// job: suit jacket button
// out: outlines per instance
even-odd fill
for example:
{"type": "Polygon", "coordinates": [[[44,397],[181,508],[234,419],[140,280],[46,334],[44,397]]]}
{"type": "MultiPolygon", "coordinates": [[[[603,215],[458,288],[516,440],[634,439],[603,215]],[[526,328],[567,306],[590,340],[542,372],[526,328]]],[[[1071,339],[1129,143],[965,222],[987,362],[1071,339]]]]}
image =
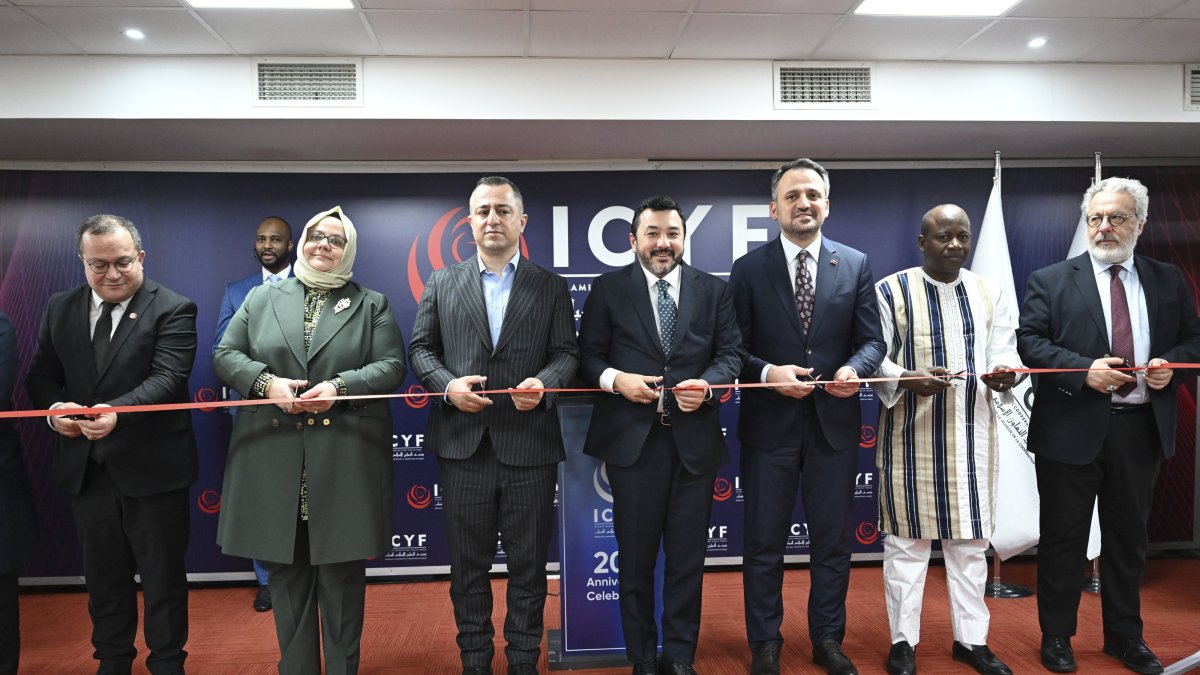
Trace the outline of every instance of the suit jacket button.
{"type": "Polygon", "coordinates": [[[308,425],[311,426],[315,424],[315,419],[310,417],[307,421],[308,425]]]}
{"type": "Polygon", "coordinates": [[[330,426],[331,422],[329,418],[324,418],[321,423],[325,426],[330,426]]]}
{"type": "Polygon", "coordinates": [[[272,419],[271,421],[273,427],[278,428],[280,425],[280,421],[277,419],[272,419]]]}
{"type": "Polygon", "coordinates": [[[297,431],[302,431],[303,429],[303,425],[301,422],[297,422],[295,425],[297,431]]]}

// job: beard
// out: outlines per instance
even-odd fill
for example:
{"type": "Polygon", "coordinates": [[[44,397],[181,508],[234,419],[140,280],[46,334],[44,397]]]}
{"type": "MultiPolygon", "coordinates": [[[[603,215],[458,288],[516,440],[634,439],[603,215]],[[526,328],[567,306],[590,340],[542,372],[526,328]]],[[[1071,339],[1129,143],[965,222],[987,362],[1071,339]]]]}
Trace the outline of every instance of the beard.
{"type": "Polygon", "coordinates": [[[655,249],[643,255],[639,250],[638,257],[642,266],[656,276],[661,278],[672,271],[679,264],[682,259],[682,253],[675,255],[673,250],[669,248],[655,249]],[[671,259],[667,262],[661,262],[654,260],[654,257],[662,254],[671,255],[671,259]]]}
{"type": "Polygon", "coordinates": [[[1098,234],[1088,241],[1088,250],[1095,259],[1106,264],[1117,264],[1123,262],[1131,256],[1136,245],[1138,237],[1137,233],[1132,234],[1122,242],[1102,234],[1098,234]],[[1103,241],[1109,241],[1117,245],[1109,247],[1102,247],[1098,244],[1103,241]]]}

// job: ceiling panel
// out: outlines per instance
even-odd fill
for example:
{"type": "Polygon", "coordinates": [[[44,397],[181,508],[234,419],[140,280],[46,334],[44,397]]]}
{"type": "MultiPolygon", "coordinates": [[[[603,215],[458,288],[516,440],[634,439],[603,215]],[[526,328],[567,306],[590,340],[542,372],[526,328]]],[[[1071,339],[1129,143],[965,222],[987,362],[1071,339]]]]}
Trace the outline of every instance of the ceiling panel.
{"type": "Polygon", "coordinates": [[[52,29],[91,54],[169,55],[182,54],[230,54],[229,48],[216,38],[186,10],[143,8],[114,8],[94,7],[80,8],[58,7],[29,7],[24,10],[52,29]],[[142,30],[146,36],[144,40],[132,40],[121,34],[130,27],[142,30]]]}
{"type": "Polygon", "coordinates": [[[358,0],[358,5],[366,9],[440,10],[521,10],[524,6],[524,0],[358,0]]]}
{"type": "Polygon", "coordinates": [[[622,58],[665,58],[670,54],[682,18],[681,14],[659,13],[579,12],[536,12],[531,15],[530,44],[530,56],[555,57],[622,58]]]}
{"type": "Polygon", "coordinates": [[[367,10],[366,14],[384,53],[390,55],[493,57],[522,56],[524,47],[523,32],[524,13],[517,11],[412,12],[378,11],[367,10]]]}
{"type": "Polygon", "coordinates": [[[1087,60],[1142,63],[1200,62],[1200,20],[1176,19],[1157,19],[1142,23],[1127,33],[1117,37],[1089,54],[1087,60]]]}
{"type": "Polygon", "coordinates": [[[79,48],[40,24],[20,9],[9,7],[0,7],[0,54],[11,55],[34,55],[79,54],[83,53],[79,48]]]}
{"type": "Polygon", "coordinates": [[[847,18],[813,54],[813,58],[831,60],[940,60],[992,21],[988,19],[966,18],[937,18],[856,16],[847,18]]]}
{"type": "Polygon", "coordinates": [[[1153,17],[1179,4],[1180,0],[1023,0],[1008,13],[1008,17],[1043,17],[1076,18],[1090,17],[1103,18],[1148,18],[1153,17]]]}
{"type": "Polygon", "coordinates": [[[358,12],[346,11],[325,11],[293,12],[270,10],[204,10],[199,12],[202,18],[225,38],[233,48],[242,54],[275,55],[368,55],[377,53],[377,47],[362,22],[358,12]]]}
{"type": "Polygon", "coordinates": [[[1187,2],[1163,14],[1161,18],[1181,18],[1200,19],[1200,0],[1188,0],[1187,2]]]}
{"type": "Polygon", "coordinates": [[[801,3],[794,0],[700,0],[694,12],[749,13],[795,14],[840,14],[850,11],[861,0],[810,0],[801,3]]]}
{"type": "Polygon", "coordinates": [[[673,58],[764,59],[773,60],[797,60],[807,58],[824,34],[838,21],[838,17],[823,15],[805,15],[702,14],[690,16],[685,30],[672,54],[673,58]]]}
{"type": "Polygon", "coordinates": [[[686,12],[693,0],[605,0],[599,3],[594,0],[530,0],[531,9],[537,11],[591,11],[599,9],[606,11],[655,12],[686,12]]]}
{"type": "Polygon", "coordinates": [[[1077,61],[1105,42],[1135,28],[1140,21],[1133,19],[1006,19],[997,22],[967,44],[950,53],[947,58],[953,60],[980,61],[1044,61],[1067,62],[1077,61]],[[1048,41],[1045,46],[1035,49],[1027,48],[1026,43],[1034,37],[1043,37],[1048,41]]]}

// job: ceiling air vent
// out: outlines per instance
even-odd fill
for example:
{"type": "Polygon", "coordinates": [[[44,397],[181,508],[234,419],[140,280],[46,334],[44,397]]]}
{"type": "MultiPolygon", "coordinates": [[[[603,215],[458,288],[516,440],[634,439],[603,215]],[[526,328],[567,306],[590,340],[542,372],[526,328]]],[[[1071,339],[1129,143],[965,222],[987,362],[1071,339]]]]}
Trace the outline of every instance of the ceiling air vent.
{"type": "Polygon", "coordinates": [[[869,64],[853,63],[811,63],[775,62],[774,67],[774,106],[778,109],[831,108],[874,108],[872,94],[872,68],[869,64]]]}
{"type": "Polygon", "coordinates": [[[1200,111],[1200,64],[1186,64],[1184,68],[1184,110],[1191,111],[1200,111]]]}
{"type": "Polygon", "coordinates": [[[362,60],[358,58],[308,58],[260,58],[254,60],[256,88],[254,94],[255,106],[361,106],[363,93],[362,78],[362,60]]]}

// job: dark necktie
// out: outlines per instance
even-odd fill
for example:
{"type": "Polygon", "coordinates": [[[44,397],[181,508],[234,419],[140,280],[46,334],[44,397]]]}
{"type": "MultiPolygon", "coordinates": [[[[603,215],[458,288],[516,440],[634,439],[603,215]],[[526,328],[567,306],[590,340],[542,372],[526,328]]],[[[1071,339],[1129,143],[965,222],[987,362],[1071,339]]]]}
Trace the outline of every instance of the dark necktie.
{"type": "Polygon", "coordinates": [[[674,338],[677,316],[677,306],[668,292],[669,284],[666,280],[660,279],[656,284],[658,291],[658,311],[661,341],[664,353],[669,355],[674,338]]]}
{"type": "MultiPolygon", "coordinates": [[[[1124,359],[1128,365],[1134,365],[1134,344],[1132,327],[1128,302],[1124,286],[1120,278],[1121,265],[1114,265],[1109,268],[1110,278],[1111,315],[1112,328],[1111,343],[1112,355],[1124,359]]],[[[1117,395],[1126,396],[1135,389],[1136,382],[1131,382],[1120,386],[1116,391],[1117,395]]]]}
{"type": "Polygon", "coordinates": [[[806,337],[809,330],[813,313],[815,299],[813,279],[807,266],[807,260],[810,256],[808,252],[802,249],[798,255],[795,276],[795,291],[797,308],[802,326],[806,337]]]}
{"type": "Polygon", "coordinates": [[[92,337],[92,345],[94,360],[98,372],[101,368],[110,343],[113,325],[112,320],[112,310],[117,307],[118,303],[102,302],[99,316],[92,337]]]}

